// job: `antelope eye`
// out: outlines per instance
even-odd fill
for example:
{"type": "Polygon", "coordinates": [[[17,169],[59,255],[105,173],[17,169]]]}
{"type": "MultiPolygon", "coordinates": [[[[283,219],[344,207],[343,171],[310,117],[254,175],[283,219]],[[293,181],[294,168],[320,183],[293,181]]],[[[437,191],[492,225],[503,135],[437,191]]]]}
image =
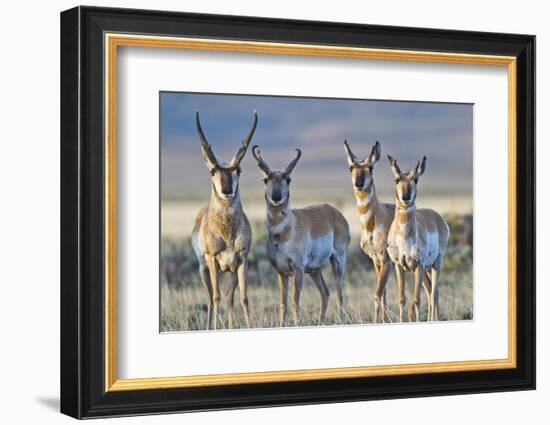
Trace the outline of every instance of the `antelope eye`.
{"type": "Polygon", "coordinates": [[[349,166],[348,168],[350,172],[353,171],[353,166],[349,166]]]}
{"type": "Polygon", "coordinates": [[[266,178],[263,178],[262,180],[264,184],[267,184],[268,180],[267,176],[266,178]]]}
{"type": "Polygon", "coordinates": [[[400,178],[395,178],[394,180],[397,185],[400,181],[400,178]]]}
{"type": "Polygon", "coordinates": [[[291,180],[291,178],[287,178],[286,180],[287,184],[290,184],[291,180]]]}

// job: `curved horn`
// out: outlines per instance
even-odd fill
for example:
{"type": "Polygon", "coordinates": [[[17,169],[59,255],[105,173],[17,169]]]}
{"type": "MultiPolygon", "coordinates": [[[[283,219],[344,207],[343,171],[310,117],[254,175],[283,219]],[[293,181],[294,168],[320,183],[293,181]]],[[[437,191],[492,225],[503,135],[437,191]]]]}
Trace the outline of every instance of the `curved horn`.
{"type": "Polygon", "coordinates": [[[356,163],[356,157],[351,150],[347,142],[347,140],[345,140],[344,143],[348,161],[348,165],[351,166],[356,163]]]}
{"type": "Polygon", "coordinates": [[[245,156],[247,149],[254,133],[256,128],[258,119],[256,111],[254,111],[254,120],[252,126],[244,140],[243,140],[239,149],[235,155],[231,162],[231,167],[237,167],[245,156]]]}
{"type": "Polygon", "coordinates": [[[258,145],[254,145],[252,149],[252,154],[255,159],[257,162],[259,167],[266,176],[267,176],[272,173],[269,167],[266,162],[262,159],[260,151],[258,145]]]}
{"type": "Polygon", "coordinates": [[[210,171],[219,166],[218,162],[212,150],[212,147],[208,143],[205,136],[201,126],[198,109],[196,112],[196,125],[200,140],[201,144],[201,151],[203,160],[208,167],[210,171]]]}
{"type": "Polygon", "coordinates": [[[390,167],[393,173],[395,178],[397,179],[401,178],[401,171],[398,166],[397,163],[397,161],[389,155],[387,156],[390,163],[390,167]]]}
{"type": "Polygon", "coordinates": [[[289,164],[285,170],[284,174],[288,176],[290,175],[295,167],[301,156],[301,150],[299,149],[295,149],[295,150],[297,153],[296,158],[289,164]]]}

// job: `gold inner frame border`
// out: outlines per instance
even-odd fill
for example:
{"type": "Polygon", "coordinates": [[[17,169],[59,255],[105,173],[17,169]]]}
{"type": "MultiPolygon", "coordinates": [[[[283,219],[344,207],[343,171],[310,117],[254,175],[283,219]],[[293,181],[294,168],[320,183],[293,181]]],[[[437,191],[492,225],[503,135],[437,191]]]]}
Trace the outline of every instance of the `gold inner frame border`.
{"type": "Polygon", "coordinates": [[[517,304],[516,284],[517,235],[516,224],[516,150],[517,137],[516,120],[516,57],[505,56],[350,47],[194,38],[188,38],[107,33],[104,37],[105,55],[105,123],[104,136],[105,158],[105,184],[104,189],[105,211],[105,271],[104,275],[105,303],[105,368],[104,373],[105,391],[126,391],[249,384],[402,375],[510,369],[517,366],[516,339],[517,326],[516,313],[517,304]],[[116,107],[117,91],[117,51],[120,46],[270,54],[311,56],[416,62],[504,66],[508,73],[508,304],[508,358],[504,359],[351,367],[185,376],[118,379],[116,370],[117,358],[116,289],[117,244],[116,239],[117,183],[116,179],[117,149],[116,133],[117,113],[116,107]]]}

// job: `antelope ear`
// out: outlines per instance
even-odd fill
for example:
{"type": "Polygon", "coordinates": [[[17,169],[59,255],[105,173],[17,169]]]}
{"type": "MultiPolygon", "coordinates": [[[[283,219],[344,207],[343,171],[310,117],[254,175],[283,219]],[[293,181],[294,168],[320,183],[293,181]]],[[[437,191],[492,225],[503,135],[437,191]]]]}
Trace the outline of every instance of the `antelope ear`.
{"type": "Polygon", "coordinates": [[[417,178],[424,174],[426,168],[426,164],[427,160],[426,156],[424,156],[421,162],[419,162],[415,170],[415,174],[416,178],[417,178]]]}
{"type": "Polygon", "coordinates": [[[350,167],[351,167],[355,164],[357,159],[356,157],[351,150],[348,143],[347,144],[347,140],[344,141],[344,146],[347,160],[349,168],[350,167]]]}
{"type": "Polygon", "coordinates": [[[378,161],[380,159],[381,155],[381,149],[380,144],[377,140],[375,144],[373,147],[370,155],[368,160],[369,162],[369,166],[373,167],[378,161]]]}
{"type": "Polygon", "coordinates": [[[387,156],[390,163],[390,167],[396,179],[400,179],[401,177],[401,171],[399,168],[395,159],[389,155],[387,156]]]}

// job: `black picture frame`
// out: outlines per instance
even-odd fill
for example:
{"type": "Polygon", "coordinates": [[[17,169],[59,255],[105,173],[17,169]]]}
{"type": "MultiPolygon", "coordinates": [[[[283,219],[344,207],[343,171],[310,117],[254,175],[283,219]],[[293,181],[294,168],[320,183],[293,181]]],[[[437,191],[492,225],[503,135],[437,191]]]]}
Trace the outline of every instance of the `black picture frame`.
{"type": "Polygon", "coordinates": [[[530,35],[474,32],[229,16],[109,8],[77,7],[61,13],[61,413],[79,418],[306,404],[535,389],[535,37],[530,35]],[[207,38],[391,49],[515,56],[517,61],[517,367],[513,369],[289,382],[133,391],[106,392],[104,382],[104,269],[104,145],[104,32],[133,33],[207,38]]]}

